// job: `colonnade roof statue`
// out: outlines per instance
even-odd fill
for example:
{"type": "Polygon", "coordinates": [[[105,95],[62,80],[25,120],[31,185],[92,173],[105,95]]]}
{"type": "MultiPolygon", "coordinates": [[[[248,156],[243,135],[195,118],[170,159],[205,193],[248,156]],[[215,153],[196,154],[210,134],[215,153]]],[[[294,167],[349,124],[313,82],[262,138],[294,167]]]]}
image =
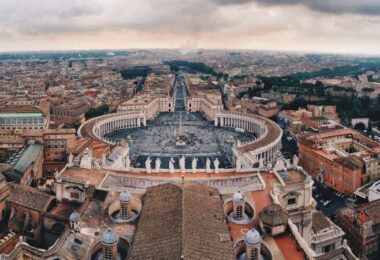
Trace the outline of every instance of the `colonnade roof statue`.
{"type": "Polygon", "coordinates": [[[183,169],[181,170],[185,169],[185,157],[183,156],[181,156],[179,160],[179,163],[180,169],[183,169]]]}
{"type": "Polygon", "coordinates": [[[174,171],[174,165],[175,161],[172,157],[171,159],[170,157],[169,166],[170,173],[173,173],[174,171]]]}
{"type": "Polygon", "coordinates": [[[145,162],[145,166],[147,173],[150,173],[151,171],[151,159],[152,158],[148,157],[145,162]]]}
{"type": "Polygon", "coordinates": [[[207,172],[210,172],[211,170],[211,162],[209,158],[207,158],[206,161],[206,168],[207,172]]]}
{"type": "Polygon", "coordinates": [[[195,173],[196,173],[197,167],[197,163],[198,159],[194,157],[192,160],[192,172],[195,173]]]}
{"type": "Polygon", "coordinates": [[[214,165],[215,169],[218,169],[219,167],[219,161],[217,157],[214,161],[214,165]]]}

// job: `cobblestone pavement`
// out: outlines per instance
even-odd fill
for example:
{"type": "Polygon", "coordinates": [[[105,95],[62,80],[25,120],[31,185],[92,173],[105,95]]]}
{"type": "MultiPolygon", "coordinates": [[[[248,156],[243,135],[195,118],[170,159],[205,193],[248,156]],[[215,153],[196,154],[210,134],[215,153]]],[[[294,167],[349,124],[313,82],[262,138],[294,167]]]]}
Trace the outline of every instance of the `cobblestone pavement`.
{"type": "MultiPolygon", "coordinates": [[[[232,145],[236,140],[247,141],[256,137],[252,134],[247,132],[243,133],[237,132],[232,129],[215,127],[213,123],[206,119],[202,113],[198,112],[185,112],[185,106],[186,90],[184,84],[177,79],[173,91],[175,98],[175,102],[176,112],[167,112],[161,113],[145,127],[122,130],[108,134],[106,137],[119,140],[127,139],[130,145],[130,155],[133,166],[145,168],[145,161],[150,156],[152,160],[152,168],[157,157],[161,158],[161,168],[169,168],[169,159],[173,156],[175,168],[179,168],[178,160],[181,156],[185,156],[185,164],[187,169],[191,169],[191,161],[195,156],[198,160],[197,168],[205,168],[207,157],[212,161],[217,157],[220,163],[219,168],[229,168],[233,167],[231,160],[232,156],[232,145]],[[182,146],[177,144],[180,130],[180,121],[182,121],[182,131],[186,144],[182,146]]],[[[210,167],[213,168],[213,162],[210,167]]]]}
{"type": "Polygon", "coordinates": [[[232,152],[231,148],[234,140],[246,141],[255,138],[253,134],[245,132],[245,133],[236,132],[232,129],[216,127],[212,123],[205,119],[201,113],[193,112],[190,113],[186,112],[182,112],[183,130],[186,140],[186,145],[182,146],[176,145],[176,136],[178,132],[180,113],[174,113],[161,113],[152,121],[146,127],[130,129],[126,129],[109,134],[106,137],[116,139],[125,139],[129,140],[131,158],[137,167],[143,167],[147,157],[151,157],[153,162],[159,156],[162,160],[162,168],[168,168],[168,161],[172,156],[175,160],[175,165],[178,169],[178,158],[183,155],[186,157],[186,168],[191,168],[191,161],[193,157],[198,157],[198,168],[205,168],[206,157],[212,159],[218,158],[220,162],[220,168],[226,168],[231,167],[230,157],[232,152]]]}

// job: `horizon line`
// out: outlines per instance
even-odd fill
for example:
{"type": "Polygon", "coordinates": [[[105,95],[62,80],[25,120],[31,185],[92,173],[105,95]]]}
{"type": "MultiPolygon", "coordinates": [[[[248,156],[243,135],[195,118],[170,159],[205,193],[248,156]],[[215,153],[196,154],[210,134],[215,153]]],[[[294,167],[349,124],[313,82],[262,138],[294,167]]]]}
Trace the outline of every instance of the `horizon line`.
{"type": "Polygon", "coordinates": [[[71,49],[58,49],[24,50],[16,50],[0,51],[0,54],[15,53],[29,53],[60,52],[69,52],[92,51],[113,51],[144,50],[173,50],[195,52],[204,50],[207,51],[214,51],[212,50],[221,51],[244,51],[267,52],[290,53],[307,55],[308,54],[327,55],[350,56],[357,56],[369,58],[380,58],[380,53],[378,54],[371,53],[347,52],[318,51],[294,50],[266,49],[236,48],[189,48],[171,47],[173,48],[165,47],[156,48],[154,47],[145,48],[135,47],[129,48],[105,48],[71,49]]]}

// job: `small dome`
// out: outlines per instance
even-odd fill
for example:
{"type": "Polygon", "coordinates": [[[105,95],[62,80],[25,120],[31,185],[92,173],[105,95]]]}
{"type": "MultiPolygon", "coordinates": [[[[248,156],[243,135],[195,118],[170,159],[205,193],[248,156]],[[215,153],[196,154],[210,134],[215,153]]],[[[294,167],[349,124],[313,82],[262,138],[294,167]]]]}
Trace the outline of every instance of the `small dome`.
{"type": "Polygon", "coordinates": [[[281,206],[277,204],[272,204],[261,211],[259,215],[260,216],[260,220],[262,223],[270,226],[287,225],[288,219],[288,214],[284,211],[283,210],[281,206]]]}
{"type": "Polygon", "coordinates": [[[102,237],[102,243],[104,244],[111,245],[117,243],[119,239],[119,237],[112,229],[108,228],[103,232],[102,237]]]}
{"type": "Polygon", "coordinates": [[[262,240],[261,236],[257,230],[253,228],[254,229],[249,230],[246,234],[244,240],[246,244],[249,244],[254,245],[262,242],[262,240]]]}
{"type": "Polygon", "coordinates": [[[78,212],[75,211],[71,213],[69,217],[70,222],[79,222],[80,218],[80,216],[78,212]]]}
{"type": "Polygon", "coordinates": [[[239,192],[235,192],[233,196],[233,201],[238,202],[244,202],[244,195],[238,191],[239,192]]]}
{"type": "Polygon", "coordinates": [[[124,191],[122,191],[119,196],[119,200],[122,202],[128,202],[132,200],[133,199],[132,195],[128,192],[124,191]]]}

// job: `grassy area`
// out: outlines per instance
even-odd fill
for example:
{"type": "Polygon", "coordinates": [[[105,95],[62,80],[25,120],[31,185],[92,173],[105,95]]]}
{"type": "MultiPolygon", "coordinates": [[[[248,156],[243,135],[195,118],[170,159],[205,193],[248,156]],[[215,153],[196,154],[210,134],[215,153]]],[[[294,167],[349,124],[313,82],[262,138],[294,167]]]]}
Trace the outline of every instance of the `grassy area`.
{"type": "Polygon", "coordinates": [[[173,72],[179,71],[180,67],[185,67],[189,69],[189,71],[192,71],[202,73],[209,74],[218,78],[218,79],[223,78],[226,80],[229,76],[226,74],[216,72],[213,68],[212,68],[203,63],[199,62],[192,62],[181,60],[173,60],[169,61],[163,61],[163,63],[170,66],[171,71],[175,71],[173,72]]]}
{"type": "Polygon", "coordinates": [[[87,120],[94,117],[100,116],[106,114],[109,110],[109,108],[107,104],[104,104],[96,108],[92,108],[85,113],[85,116],[86,120],[87,120]]]}
{"type": "Polygon", "coordinates": [[[325,68],[317,71],[309,72],[300,72],[289,75],[291,77],[296,78],[294,79],[304,80],[311,79],[317,77],[325,77],[330,78],[338,76],[345,76],[350,75],[357,76],[355,75],[361,74],[367,71],[376,71],[380,70],[380,62],[378,61],[376,62],[365,62],[354,65],[338,66],[334,68],[325,68]]]}
{"type": "Polygon", "coordinates": [[[144,77],[151,73],[152,69],[148,66],[134,66],[132,67],[121,71],[121,74],[124,79],[132,79],[140,76],[144,77]]]}

